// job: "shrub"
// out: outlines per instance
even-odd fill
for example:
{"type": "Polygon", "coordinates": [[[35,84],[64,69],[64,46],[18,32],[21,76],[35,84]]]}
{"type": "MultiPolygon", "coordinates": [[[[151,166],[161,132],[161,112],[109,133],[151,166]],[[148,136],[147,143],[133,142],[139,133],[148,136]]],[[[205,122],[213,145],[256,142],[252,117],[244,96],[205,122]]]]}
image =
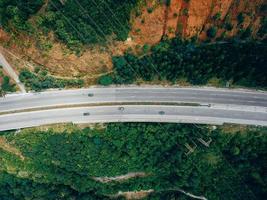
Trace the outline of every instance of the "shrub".
{"type": "Polygon", "coordinates": [[[210,27],[207,31],[207,35],[209,38],[213,38],[216,37],[217,32],[217,28],[215,27],[210,27]]]}
{"type": "Polygon", "coordinates": [[[238,23],[238,25],[242,24],[244,21],[245,17],[243,13],[239,13],[237,17],[238,23]]]}
{"type": "Polygon", "coordinates": [[[147,12],[150,13],[154,12],[153,11],[153,8],[149,7],[148,9],[147,7],[147,12]]]}
{"type": "Polygon", "coordinates": [[[103,75],[105,76],[101,76],[98,82],[101,86],[102,85],[107,86],[112,84],[113,82],[113,80],[111,76],[109,75],[103,75]]]}
{"type": "Polygon", "coordinates": [[[213,17],[214,20],[219,20],[221,17],[221,12],[217,12],[219,13],[216,13],[213,17]]]}

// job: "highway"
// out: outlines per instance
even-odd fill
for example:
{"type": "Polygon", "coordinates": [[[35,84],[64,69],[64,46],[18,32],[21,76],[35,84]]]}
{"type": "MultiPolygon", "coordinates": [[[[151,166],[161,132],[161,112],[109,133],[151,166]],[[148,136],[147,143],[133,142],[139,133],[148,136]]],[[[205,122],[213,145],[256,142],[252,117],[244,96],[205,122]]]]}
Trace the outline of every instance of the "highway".
{"type": "Polygon", "coordinates": [[[94,123],[117,122],[161,122],[184,123],[212,124],[219,125],[226,123],[256,125],[267,126],[267,113],[265,112],[260,113],[256,112],[247,112],[235,110],[228,110],[216,109],[205,107],[179,106],[169,106],[147,105],[128,105],[123,107],[125,109],[121,110],[119,106],[103,106],[99,107],[97,106],[73,108],[56,109],[28,112],[16,113],[14,114],[0,115],[0,131],[23,128],[32,127],[49,124],[64,123],[94,123]]]}
{"type": "Polygon", "coordinates": [[[85,89],[49,91],[38,93],[14,94],[10,94],[0,99],[0,131],[14,129],[57,123],[65,123],[69,122],[78,123],[94,123],[117,122],[164,122],[187,123],[216,124],[230,123],[267,126],[267,92],[261,92],[246,90],[237,90],[206,88],[184,88],[162,87],[123,87],[93,88],[85,89]],[[167,105],[167,103],[177,103],[177,105],[167,105]],[[108,103],[108,105],[101,105],[101,103],[108,103]],[[132,102],[139,105],[130,105],[132,102]],[[118,109],[123,106],[123,110],[118,109]],[[87,113],[86,117],[83,113],[87,113]],[[191,105],[194,102],[195,106],[191,105]],[[148,103],[151,105],[144,105],[148,103]]]}
{"type": "Polygon", "coordinates": [[[8,95],[4,98],[0,98],[0,112],[26,109],[67,105],[74,105],[96,103],[117,103],[123,102],[125,103],[134,102],[167,103],[165,102],[174,103],[193,103],[219,105],[229,105],[247,108],[248,107],[252,107],[267,108],[267,93],[265,92],[244,91],[238,90],[217,89],[211,88],[207,89],[199,88],[174,88],[152,87],[124,87],[116,88],[96,88],[72,90],[50,91],[39,93],[32,93],[8,95]],[[94,94],[89,98],[88,94],[94,94]]]}

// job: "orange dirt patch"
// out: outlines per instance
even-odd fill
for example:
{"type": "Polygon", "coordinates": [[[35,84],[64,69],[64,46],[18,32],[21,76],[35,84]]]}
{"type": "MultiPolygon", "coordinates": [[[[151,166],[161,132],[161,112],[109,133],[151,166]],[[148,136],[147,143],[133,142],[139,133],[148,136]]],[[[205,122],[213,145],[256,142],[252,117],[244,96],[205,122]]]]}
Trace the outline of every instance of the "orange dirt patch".
{"type": "Polygon", "coordinates": [[[187,25],[188,27],[189,9],[190,2],[191,1],[187,2],[183,0],[182,3],[179,14],[179,16],[176,29],[176,34],[182,37],[186,37],[187,25]]]}
{"type": "Polygon", "coordinates": [[[168,8],[168,17],[166,23],[167,30],[166,35],[170,38],[176,37],[174,36],[176,35],[175,33],[177,29],[177,23],[179,16],[182,4],[182,0],[172,0],[170,6],[168,8]]]}
{"type": "Polygon", "coordinates": [[[267,14],[259,13],[260,6],[264,4],[264,0],[257,0],[253,1],[243,0],[190,0],[188,3],[183,0],[172,0],[170,5],[167,9],[164,4],[158,4],[153,0],[147,0],[146,5],[141,8],[141,15],[138,17],[133,16],[132,22],[132,30],[130,35],[136,43],[141,45],[148,44],[154,44],[160,41],[164,33],[170,38],[172,38],[177,34],[185,38],[196,36],[202,41],[207,39],[206,31],[213,26],[218,28],[217,38],[225,32],[227,32],[226,37],[231,37],[237,34],[241,29],[245,29],[250,26],[252,29],[253,36],[255,36],[258,29],[259,30],[261,18],[267,14]],[[243,27],[237,26],[237,16],[240,12],[245,14],[245,20],[242,26],[243,27]],[[226,22],[233,25],[233,30],[231,31],[226,31],[224,26],[226,22]],[[220,19],[214,20],[213,18],[216,14],[220,14],[220,19]],[[152,14],[147,12],[148,8],[153,8],[152,14]]]}
{"type": "Polygon", "coordinates": [[[141,15],[138,17],[133,16],[132,29],[129,35],[133,40],[134,42],[142,45],[145,44],[153,44],[158,43],[161,39],[163,34],[164,20],[165,6],[159,5],[158,5],[157,1],[153,0],[149,0],[151,1],[147,1],[147,5],[142,8],[141,11],[141,15]],[[148,9],[153,9],[153,10],[150,14],[148,11],[148,9]]]}
{"type": "MultiPolygon", "coordinates": [[[[6,34],[2,31],[0,31],[0,41],[2,45],[6,47],[5,55],[12,66],[18,71],[26,67],[32,70],[37,66],[42,66],[48,70],[51,75],[62,77],[73,77],[84,78],[91,77],[96,75],[105,73],[111,71],[112,66],[111,55],[109,51],[100,46],[96,46],[86,49],[83,54],[79,57],[74,54],[64,45],[59,43],[52,39],[51,40],[53,45],[50,50],[43,50],[39,49],[37,43],[34,39],[24,35],[21,35],[16,38],[9,39],[6,34]]],[[[47,38],[46,40],[43,42],[47,42],[47,38]]]]}

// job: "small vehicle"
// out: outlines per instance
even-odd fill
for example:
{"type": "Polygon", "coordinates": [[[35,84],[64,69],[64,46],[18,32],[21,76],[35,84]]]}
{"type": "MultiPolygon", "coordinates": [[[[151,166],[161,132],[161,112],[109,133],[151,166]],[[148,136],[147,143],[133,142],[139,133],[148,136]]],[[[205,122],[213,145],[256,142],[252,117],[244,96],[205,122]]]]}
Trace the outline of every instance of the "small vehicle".
{"type": "Polygon", "coordinates": [[[89,116],[91,114],[88,112],[83,113],[84,116],[89,116]]]}
{"type": "Polygon", "coordinates": [[[123,107],[119,107],[118,110],[122,111],[126,108],[123,107]]]}
{"type": "Polygon", "coordinates": [[[95,95],[92,93],[88,93],[88,97],[93,97],[95,95]]]}
{"type": "Polygon", "coordinates": [[[164,115],[166,113],[163,111],[159,111],[160,116],[161,115],[164,115]]]}

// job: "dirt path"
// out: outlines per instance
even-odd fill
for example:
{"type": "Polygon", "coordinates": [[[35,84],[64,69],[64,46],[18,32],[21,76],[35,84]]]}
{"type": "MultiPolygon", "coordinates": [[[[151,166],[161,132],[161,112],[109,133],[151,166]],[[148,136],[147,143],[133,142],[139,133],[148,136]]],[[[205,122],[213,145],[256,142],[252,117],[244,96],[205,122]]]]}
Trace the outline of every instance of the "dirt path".
{"type": "Polygon", "coordinates": [[[149,175],[143,172],[132,172],[127,174],[114,177],[93,177],[93,180],[98,181],[102,183],[108,183],[113,181],[117,181],[119,182],[127,180],[133,178],[141,177],[145,177],[149,175]]]}
{"type": "Polygon", "coordinates": [[[6,73],[15,81],[19,88],[22,93],[26,93],[26,91],[25,87],[20,81],[18,76],[15,71],[9,64],[1,52],[1,48],[0,51],[0,66],[1,64],[3,68],[6,73]]]}

